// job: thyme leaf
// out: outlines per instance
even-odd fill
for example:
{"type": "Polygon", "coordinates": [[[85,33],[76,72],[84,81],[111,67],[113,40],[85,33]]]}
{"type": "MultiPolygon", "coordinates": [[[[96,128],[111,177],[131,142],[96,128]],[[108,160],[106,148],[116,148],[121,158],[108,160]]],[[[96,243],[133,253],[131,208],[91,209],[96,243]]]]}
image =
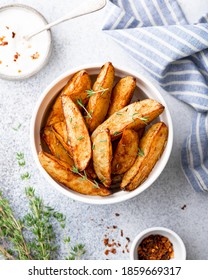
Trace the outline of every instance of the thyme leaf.
{"type": "Polygon", "coordinates": [[[84,111],[88,114],[86,115],[90,118],[92,118],[92,115],[88,112],[83,103],[81,98],[79,99],[77,99],[77,104],[84,109],[84,111]]]}

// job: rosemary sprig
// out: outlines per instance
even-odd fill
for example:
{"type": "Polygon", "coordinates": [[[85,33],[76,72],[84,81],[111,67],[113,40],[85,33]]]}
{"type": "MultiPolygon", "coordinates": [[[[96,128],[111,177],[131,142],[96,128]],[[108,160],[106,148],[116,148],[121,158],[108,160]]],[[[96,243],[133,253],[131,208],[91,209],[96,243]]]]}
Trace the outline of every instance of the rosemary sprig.
{"type": "Polygon", "coordinates": [[[79,99],[77,99],[77,104],[84,109],[84,110],[89,118],[92,118],[92,115],[88,112],[83,103],[81,98],[79,99]]]}
{"type": "MultiPolygon", "coordinates": [[[[84,176],[83,174],[79,172],[78,168],[74,165],[73,164],[71,171],[76,174],[80,176],[81,178],[79,179],[90,182],[91,184],[92,182],[92,181],[88,179],[86,172],[84,170],[84,176]]],[[[100,188],[98,182],[95,180],[93,180],[94,184],[95,189],[96,188],[100,188]]]]}
{"type": "Polygon", "coordinates": [[[101,86],[99,86],[99,90],[93,91],[95,90],[90,89],[92,90],[86,90],[87,94],[88,99],[89,98],[95,94],[97,93],[101,93],[101,97],[107,90],[108,92],[109,88],[104,88],[101,86]]]}

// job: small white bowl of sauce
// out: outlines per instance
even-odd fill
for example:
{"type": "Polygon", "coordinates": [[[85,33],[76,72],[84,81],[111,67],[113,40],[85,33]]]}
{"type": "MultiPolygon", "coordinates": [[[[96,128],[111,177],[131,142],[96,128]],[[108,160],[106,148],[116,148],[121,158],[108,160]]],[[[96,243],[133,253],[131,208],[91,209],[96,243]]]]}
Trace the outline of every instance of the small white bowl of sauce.
{"type": "Polygon", "coordinates": [[[25,5],[14,4],[6,6],[0,7],[0,78],[11,80],[18,80],[30,77],[42,69],[48,61],[51,53],[51,31],[49,30],[41,33],[28,40],[23,39],[25,36],[47,24],[46,20],[37,10],[25,5]]]}
{"type": "Polygon", "coordinates": [[[164,227],[152,227],[154,228],[149,228],[143,231],[136,236],[132,244],[130,252],[130,259],[135,260],[186,260],[186,249],[184,244],[182,240],[177,233],[174,232],[174,231],[164,227]]]}

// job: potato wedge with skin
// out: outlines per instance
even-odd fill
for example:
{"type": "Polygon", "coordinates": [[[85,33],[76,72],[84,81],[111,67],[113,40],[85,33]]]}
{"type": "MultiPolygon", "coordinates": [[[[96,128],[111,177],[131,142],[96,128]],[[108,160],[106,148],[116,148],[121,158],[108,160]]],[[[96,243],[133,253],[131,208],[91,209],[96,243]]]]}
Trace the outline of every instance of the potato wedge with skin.
{"type": "Polygon", "coordinates": [[[112,89],[114,81],[114,68],[112,64],[113,63],[108,62],[102,66],[101,70],[92,88],[95,93],[89,98],[89,101],[87,106],[87,110],[91,116],[91,118],[86,118],[86,122],[90,133],[94,131],[104,120],[106,116],[109,107],[112,89]]]}
{"type": "Polygon", "coordinates": [[[125,107],[112,115],[105,121],[100,125],[97,128],[91,135],[92,142],[96,135],[100,132],[109,129],[112,140],[116,139],[122,135],[123,130],[129,128],[138,130],[144,127],[151,122],[161,114],[164,110],[164,106],[158,102],[154,100],[150,99],[146,99],[139,102],[135,102],[125,107]]]}
{"type": "Polygon", "coordinates": [[[62,95],[66,95],[70,97],[72,100],[72,101],[76,103],[78,99],[81,99],[83,104],[85,105],[87,103],[88,99],[87,94],[88,96],[87,90],[90,90],[91,88],[91,80],[89,74],[85,71],[87,70],[82,70],[78,72],[74,74],[74,75],[68,82],[63,89],[61,93],[62,95]]]}
{"type": "Polygon", "coordinates": [[[95,138],[93,142],[93,161],[94,169],[98,177],[101,181],[104,186],[106,187],[110,187],[111,183],[111,171],[112,151],[112,146],[111,139],[109,133],[110,132],[106,130],[98,134],[95,138]]]}
{"type": "Polygon", "coordinates": [[[59,122],[63,122],[64,120],[64,116],[62,107],[61,94],[59,94],[54,103],[48,117],[46,124],[46,126],[50,126],[54,124],[59,122]]]}
{"type": "Polygon", "coordinates": [[[59,159],[66,162],[71,166],[75,165],[72,159],[59,141],[56,137],[54,131],[53,133],[53,129],[50,127],[45,127],[42,136],[52,154],[53,155],[59,159]]]}
{"type": "Polygon", "coordinates": [[[65,149],[69,154],[72,159],[73,157],[72,150],[70,144],[69,146],[67,131],[66,126],[66,122],[64,121],[65,122],[60,122],[53,125],[52,128],[55,135],[57,139],[58,139],[65,149]]]}
{"type": "Polygon", "coordinates": [[[107,196],[111,194],[109,190],[104,187],[100,185],[96,185],[96,187],[94,182],[89,180],[80,180],[81,176],[72,172],[70,166],[66,163],[49,154],[44,152],[40,152],[38,156],[40,162],[42,166],[51,177],[58,182],[71,189],[72,190],[85,195],[98,196],[107,196]]]}
{"type": "Polygon", "coordinates": [[[122,174],[126,172],[134,163],[137,157],[139,144],[139,137],[137,132],[133,130],[129,129],[125,129],[123,132],[122,137],[120,140],[113,156],[112,165],[112,174],[122,174]]]}
{"type": "Polygon", "coordinates": [[[67,136],[69,144],[71,148],[72,153],[74,162],[76,167],[81,171],[85,170],[89,163],[92,155],[91,142],[89,134],[83,117],[76,104],[72,101],[70,97],[64,95],[63,94],[62,99],[63,110],[66,122],[67,132],[67,136]]]}
{"type": "Polygon", "coordinates": [[[107,115],[107,119],[109,117],[116,112],[120,110],[129,104],[133,95],[133,93],[136,87],[136,79],[131,76],[127,76],[125,77],[120,79],[116,85],[114,87],[112,91],[110,104],[107,115]]]}
{"type": "Polygon", "coordinates": [[[126,189],[124,190],[130,191],[135,189],[143,183],[147,178],[155,165],[161,156],[165,147],[168,137],[168,127],[162,122],[154,124],[150,127],[142,138],[139,145],[140,153],[132,167],[125,173],[123,179],[121,183],[121,189],[126,189]]]}

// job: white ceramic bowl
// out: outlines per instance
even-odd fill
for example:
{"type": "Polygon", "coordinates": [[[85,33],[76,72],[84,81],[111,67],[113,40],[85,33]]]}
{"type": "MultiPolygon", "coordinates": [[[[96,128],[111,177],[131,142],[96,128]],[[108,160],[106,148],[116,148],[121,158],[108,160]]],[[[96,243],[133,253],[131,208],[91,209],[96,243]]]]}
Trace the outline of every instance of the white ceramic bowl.
{"type": "Polygon", "coordinates": [[[123,69],[114,65],[115,69],[115,76],[118,78],[130,75],[137,79],[137,87],[134,96],[135,100],[147,98],[154,99],[166,106],[164,112],[160,115],[159,120],[165,122],[169,129],[169,134],[167,144],[162,156],[157,163],[146,181],[136,189],[130,192],[121,191],[117,192],[110,196],[106,197],[98,197],[82,195],[69,189],[58,183],[43,169],[38,159],[38,154],[42,148],[41,146],[40,131],[42,127],[45,116],[47,112],[58,93],[73,75],[73,74],[82,69],[86,69],[89,75],[96,76],[99,72],[102,65],[83,65],[85,66],[78,67],[62,74],[56,79],[46,88],[36,104],[31,122],[31,145],[33,154],[38,167],[40,171],[50,184],[67,196],[75,200],[92,204],[111,204],[121,202],[133,198],[151,186],[161,173],[166,165],[171,152],[173,140],[173,129],[171,117],[167,105],[156,87],[144,76],[134,71],[128,71],[127,69],[123,69]]]}
{"type": "Polygon", "coordinates": [[[186,258],[186,249],[184,244],[182,240],[179,236],[178,234],[177,234],[173,231],[167,228],[161,227],[152,227],[154,228],[149,228],[143,231],[136,236],[132,244],[130,251],[130,259],[135,260],[139,260],[138,257],[137,249],[142,240],[150,235],[161,235],[166,237],[169,239],[173,246],[174,256],[171,260],[185,260],[186,258]]]}

